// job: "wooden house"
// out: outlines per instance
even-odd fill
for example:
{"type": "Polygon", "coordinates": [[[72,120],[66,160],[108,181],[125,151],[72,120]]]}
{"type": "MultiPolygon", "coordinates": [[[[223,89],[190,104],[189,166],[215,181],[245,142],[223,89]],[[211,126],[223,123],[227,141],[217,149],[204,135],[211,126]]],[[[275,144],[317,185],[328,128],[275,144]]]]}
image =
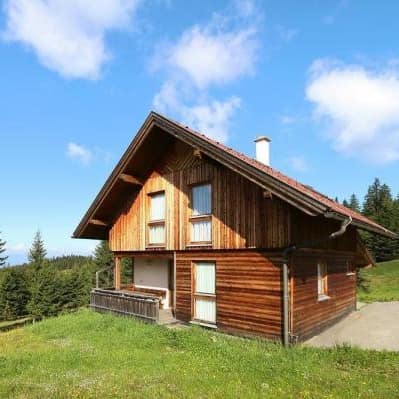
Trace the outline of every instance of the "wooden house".
{"type": "Polygon", "coordinates": [[[359,236],[358,229],[394,238],[394,233],[314,190],[293,180],[267,165],[269,143],[265,137],[257,141],[257,160],[248,157],[209,138],[156,113],[151,112],[74,232],[74,238],[106,240],[115,256],[114,285],[112,289],[96,288],[91,295],[91,307],[162,322],[172,318],[238,334],[262,336],[287,342],[306,339],[356,308],[356,270],[373,262],[359,236]],[[121,258],[132,259],[133,279],[127,284],[121,284],[121,258]]]}

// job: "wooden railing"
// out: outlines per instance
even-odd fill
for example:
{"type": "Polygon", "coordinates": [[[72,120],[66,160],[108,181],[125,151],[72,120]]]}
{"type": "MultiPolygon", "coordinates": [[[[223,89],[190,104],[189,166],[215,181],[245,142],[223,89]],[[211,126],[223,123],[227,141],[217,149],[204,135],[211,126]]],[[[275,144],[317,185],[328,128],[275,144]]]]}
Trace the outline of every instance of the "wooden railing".
{"type": "Polygon", "coordinates": [[[159,318],[159,298],[137,293],[130,293],[123,291],[118,291],[98,289],[94,289],[91,293],[90,303],[91,309],[102,312],[110,312],[132,317],[137,317],[149,321],[158,322],[159,318]]]}

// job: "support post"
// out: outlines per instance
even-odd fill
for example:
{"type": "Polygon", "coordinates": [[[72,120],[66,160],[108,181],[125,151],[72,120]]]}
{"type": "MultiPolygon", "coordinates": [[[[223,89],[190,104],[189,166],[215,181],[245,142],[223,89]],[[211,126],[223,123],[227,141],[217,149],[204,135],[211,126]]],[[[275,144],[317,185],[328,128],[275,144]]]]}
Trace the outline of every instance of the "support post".
{"type": "Polygon", "coordinates": [[[120,290],[121,286],[121,258],[117,256],[116,256],[114,260],[114,286],[115,290],[120,290]]]}

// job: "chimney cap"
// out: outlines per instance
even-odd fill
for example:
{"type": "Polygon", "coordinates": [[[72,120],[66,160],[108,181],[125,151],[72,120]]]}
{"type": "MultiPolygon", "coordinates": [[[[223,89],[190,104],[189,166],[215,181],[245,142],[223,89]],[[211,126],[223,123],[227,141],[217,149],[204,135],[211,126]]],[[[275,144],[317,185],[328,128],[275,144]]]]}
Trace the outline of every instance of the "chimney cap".
{"type": "Polygon", "coordinates": [[[261,141],[266,140],[264,141],[271,142],[271,139],[269,137],[265,136],[258,136],[254,141],[255,143],[261,141]]]}

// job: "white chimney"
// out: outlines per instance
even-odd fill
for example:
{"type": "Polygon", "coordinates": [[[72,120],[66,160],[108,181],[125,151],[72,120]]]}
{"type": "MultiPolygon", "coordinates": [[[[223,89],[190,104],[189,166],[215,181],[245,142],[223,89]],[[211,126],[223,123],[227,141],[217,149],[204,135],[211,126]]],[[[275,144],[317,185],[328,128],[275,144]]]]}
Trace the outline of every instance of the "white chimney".
{"type": "Polygon", "coordinates": [[[261,136],[255,139],[256,147],[256,160],[268,166],[270,166],[270,144],[271,140],[267,137],[265,136],[261,136]]]}

